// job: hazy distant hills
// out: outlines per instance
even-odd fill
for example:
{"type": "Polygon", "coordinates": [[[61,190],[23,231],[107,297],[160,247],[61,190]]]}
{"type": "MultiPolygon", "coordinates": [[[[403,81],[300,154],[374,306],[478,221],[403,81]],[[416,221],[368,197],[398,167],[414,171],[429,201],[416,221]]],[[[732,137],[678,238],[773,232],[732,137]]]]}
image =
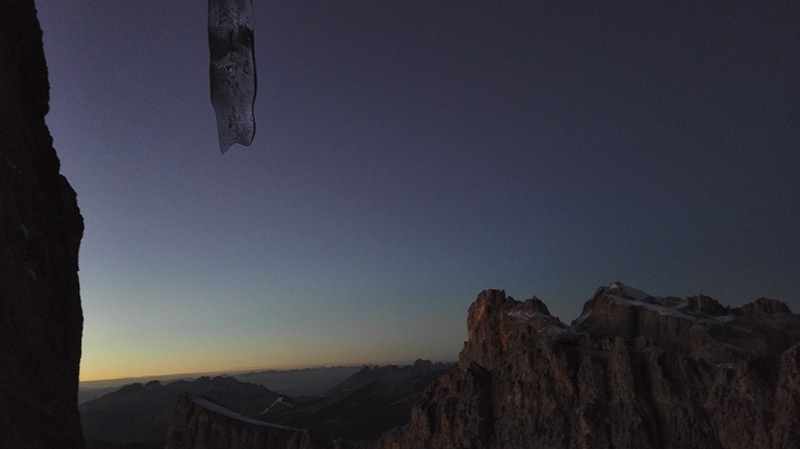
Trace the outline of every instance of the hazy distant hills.
{"type": "Polygon", "coordinates": [[[257,415],[281,396],[261,385],[240,382],[232,377],[202,377],[193,381],[177,381],[165,384],[153,380],[145,384],[137,383],[131,384],[97,399],[85,403],[80,406],[81,420],[85,438],[115,443],[162,443],[166,441],[166,431],[172,407],[179,396],[186,392],[207,397],[225,406],[246,415],[257,415]]]}
{"type": "MultiPolygon", "coordinates": [[[[253,371],[242,373],[228,373],[233,377],[241,381],[262,385],[270,389],[291,397],[316,396],[323,394],[338,385],[351,375],[363,367],[359,366],[343,366],[321,367],[281,370],[269,370],[253,371]]],[[[143,379],[138,378],[81,382],[79,386],[79,404],[98,398],[104,395],[115,391],[126,385],[137,383],[145,383],[152,380],[158,380],[163,383],[169,383],[179,380],[192,380],[202,376],[199,374],[195,375],[185,374],[143,379]]],[[[210,374],[201,374],[207,376],[216,377],[210,374]]]]}
{"type": "Polygon", "coordinates": [[[325,393],[340,384],[363,367],[359,366],[335,366],[333,367],[309,368],[286,370],[270,370],[233,374],[232,376],[241,381],[263,385],[275,391],[291,397],[318,396],[325,393]]]}
{"type": "Polygon", "coordinates": [[[182,380],[166,383],[157,381],[130,384],[96,399],[88,401],[80,406],[84,436],[93,448],[122,447],[113,445],[141,443],[162,447],[166,440],[169,417],[178,397],[185,393],[206,397],[244,416],[296,427],[303,427],[323,435],[354,440],[373,440],[389,429],[409,422],[411,407],[435,378],[455,365],[418,360],[414,365],[373,367],[345,367],[302,370],[254,372],[236,376],[202,377],[192,381],[182,380]],[[254,383],[239,381],[246,379],[288,386],[291,391],[309,392],[309,381],[317,380],[316,391],[329,393],[319,396],[302,396],[295,399],[254,383]],[[340,383],[331,386],[330,380],[339,377],[340,383]],[[340,376],[347,372],[347,377],[342,381],[340,376]]]}
{"type": "Polygon", "coordinates": [[[376,366],[375,367],[365,366],[359,370],[330,390],[330,392],[342,391],[354,387],[375,381],[384,385],[392,385],[405,380],[428,374],[428,373],[442,371],[453,367],[456,363],[446,363],[440,362],[434,363],[430,361],[418,359],[413,365],[406,365],[400,366],[396,365],[376,366]]]}
{"type": "Polygon", "coordinates": [[[386,431],[409,422],[411,408],[422,396],[425,390],[433,381],[456,365],[418,360],[414,365],[400,366],[366,367],[351,376],[327,394],[307,403],[293,407],[282,407],[275,410],[271,409],[263,415],[258,417],[271,422],[310,430],[323,435],[353,441],[371,441],[377,439],[386,431]]]}

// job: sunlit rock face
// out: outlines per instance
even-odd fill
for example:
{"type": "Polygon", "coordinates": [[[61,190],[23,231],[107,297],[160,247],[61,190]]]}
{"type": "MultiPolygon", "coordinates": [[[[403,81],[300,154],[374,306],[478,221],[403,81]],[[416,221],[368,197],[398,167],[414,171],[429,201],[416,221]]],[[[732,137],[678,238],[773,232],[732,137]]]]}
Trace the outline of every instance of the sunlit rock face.
{"type": "Polygon", "coordinates": [[[0,19],[0,448],[83,448],[77,404],[78,375],[81,346],[82,317],[78,279],[78,249],[83,230],[83,223],[77,206],[75,193],[59,172],[59,164],[44,118],[48,110],[49,89],[41,35],[33,0],[4,1],[0,19]]]}
{"type": "Polygon", "coordinates": [[[656,298],[620,283],[599,288],[570,327],[562,323],[536,298],[519,303],[498,290],[483,291],[469,308],[467,341],[460,355],[459,367],[437,380],[413,409],[411,423],[386,434],[374,447],[383,449],[418,448],[518,448],[541,447],[568,448],[799,448],[800,440],[800,318],[779,301],[759,300],[740,308],[725,308],[709,297],[656,298]]]}

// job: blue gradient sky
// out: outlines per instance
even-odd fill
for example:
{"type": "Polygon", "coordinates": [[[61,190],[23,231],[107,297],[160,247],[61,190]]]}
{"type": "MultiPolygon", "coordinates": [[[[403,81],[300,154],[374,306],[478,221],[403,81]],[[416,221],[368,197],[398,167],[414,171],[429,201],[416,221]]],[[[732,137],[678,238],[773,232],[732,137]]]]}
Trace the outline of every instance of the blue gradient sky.
{"type": "Polygon", "coordinates": [[[482,288],[500,288],[520,300],[536,294],[565,322],[573,320],[596,287],[619,280],[656,295],[706,294],[734,306],[765,296],[785,300],[796,312],[800,307],[800,11],[799,2],[659,2],[658,6],[626,2],[562,2],[348,1],[254,2],[258,89],[255,142],[220,154],[209,95],[206,2],[121,0],[38,0],[51,81],[51,113],[46,117],[65,173],[77,192],[86,227],[80,255],[81,288],[85,318],[81,380],[260,367],[400,362],[416,359],[455,360],[466,335],[466,309],[482,288]]]}

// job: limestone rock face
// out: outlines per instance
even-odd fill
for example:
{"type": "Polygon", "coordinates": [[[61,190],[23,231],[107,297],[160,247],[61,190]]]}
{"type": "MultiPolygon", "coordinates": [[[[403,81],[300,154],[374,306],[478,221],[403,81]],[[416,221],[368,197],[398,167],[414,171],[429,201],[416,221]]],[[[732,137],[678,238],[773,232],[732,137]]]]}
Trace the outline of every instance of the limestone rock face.
{"type": "Polygon", "coordinates": [[[483,291],[469,308],[467,341],[461,353],[458,367],[436,381],[413,409],[410,424],[387,433],[374,447],[383,449],[418,448],[648,448],[799,448],[800,440],[800,318],[779,301],[761,300],[737,309],[726,308],[709,297],[655,298],[618,282],[599,289],[570,327],[549,314],[543,303],[535,298],[519,303],[498,290],[483,291]]]}
{"type": "Polygon", "coordinates": [[[332,441],[316,435],[306,430],[271,424],[244,417],[205,398],[184,393],[178,400],[173,409],[170,421],[166,449],[346,449],[340,442],[332,441]]]}
{"type": "Polygon", "coordinates": [[[83,448],[77,404],[78,375],[81,346],[82,320],[78,279],[78,250],[83,230],[83,223],[77,206],[75,193],[59,172],[59,164],[44,118],[48,110],[49,88],[40,29],[33,0],[4,1],[0,17],[0,430],[0,448],[83,448]]]}
{"type": "Polygon", "coordinates": [[[615,283],[607,287],[600,288],[584,307],[583,313],[573,324],[574,331],[587,333],[596,339],[617,336],[627,339],[644,337],[657,347],[701,359],[711,363],[733,363],[757,356],[777,356],[800,340],[800,317],[791,313],[786,305],[778,301],[763,298],[739,308],[732,309],[724,307],[711,298],[702,295],[686,298],[656,298],[620,283],[615,283]]]}

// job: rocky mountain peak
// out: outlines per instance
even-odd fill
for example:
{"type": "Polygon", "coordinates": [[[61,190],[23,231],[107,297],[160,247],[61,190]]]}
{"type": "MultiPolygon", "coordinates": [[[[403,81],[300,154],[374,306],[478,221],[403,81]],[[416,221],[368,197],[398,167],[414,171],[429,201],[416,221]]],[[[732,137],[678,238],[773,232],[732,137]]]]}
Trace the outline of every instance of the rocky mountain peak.
{"type": "Polygon", "coordinates": [[[617,282],[605,287],[600,287],[585,305],[581,316],[572,323],[572,332],[589,334],[595,338],[620,337],[625,339],[646,338],[659,347],[713,363],[729,363],[755,356],[775,355],[787,349],[790,341],[795,341],[800,335],[800,321],[781,301],[762,299],[739,308],[724,307],[712,298],[702,295],[693,296],[684,299],[673,297],[657,297],[617,282]]]}
{"type": "Polygon", "coordinates": [[[787,314],[791,313],[789,307],[784,303],[778,300],[763,298],[761,298],[740,308],[741,313],[744,315],[766,315],[787,314]]]}
{"type": "Polygon", "coordinates": [[[725,315],[730,313],[730,309],[724,307],[714,299],[704,295],[696,295],[696,296],[687,297],[688,307],[710,316],[716,316],[714,317],[725,315]]]}
{"type": "Polygon", "coordinates": [[[601,448],[623,447],[650,448],[800,448],[800,317],[776,300],[760,300],[739,308],[725,307],[703,294],[686,298],[653,296],[618,282],[597,289],[571,327],[562,324],[536,297],[520,303],[499,290],[483,291],[468,310],[468,339],[461,353],[458,367],[436,380],[413,410],[410,424],[387,434],[375,445],[378,449],[495,448],[538,447],[601,448]]]}
{"type": "Polygon", "coordinates": [[[553,335],[565,332],[567,327],[556,317],[551,315],[546,305],[536,297],[521,302],[507,296],[503,290],[485,290],[479,294],[475,302],[469,307],[467,323],[468,338],[459,360],[462,369],[467,369],[472,361],[480,360],[482,364],[492,364],[492,360],[484,360],[484,356],[491,358],[513,349],[520,349],[531,335],[542,332],[553,335]],[[489,351],[488,348],[497,348],[497,352],[489,351]],[[520,336],[512,340],[511,336],[520,336]]]}

